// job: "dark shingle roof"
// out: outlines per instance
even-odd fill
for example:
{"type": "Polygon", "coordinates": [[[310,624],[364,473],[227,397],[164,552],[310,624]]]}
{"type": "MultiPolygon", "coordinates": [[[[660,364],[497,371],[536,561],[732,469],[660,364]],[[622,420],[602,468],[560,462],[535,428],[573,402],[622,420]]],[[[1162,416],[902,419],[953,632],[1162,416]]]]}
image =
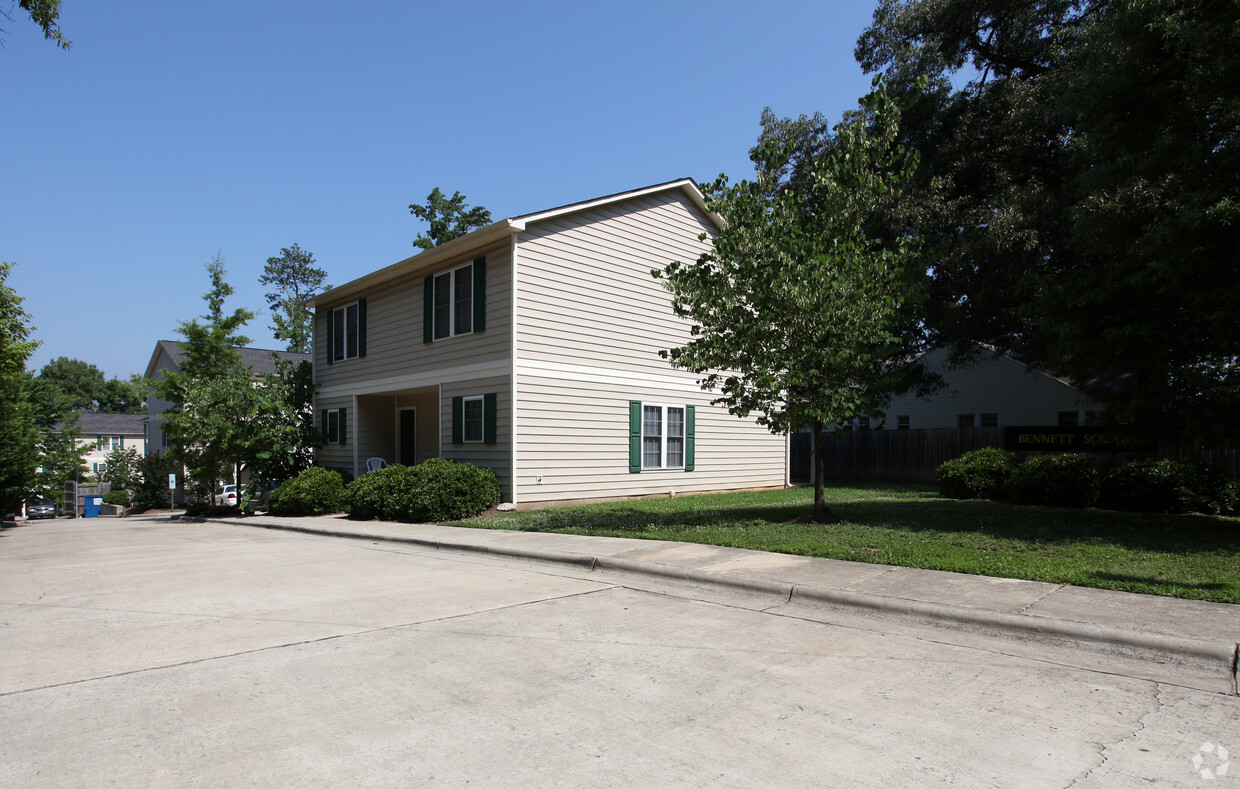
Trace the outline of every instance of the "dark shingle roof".
{"type": "MultiPolygon", "coordinates": [[[[242,356],[242,366],[251,368],[256,375],[268,375],[276,372],[273,355],[285,361],[297,362],[311,360],[310,354],[242,347],[234,347],[242,356]]],[[[168,340],[158,341],[156,350],[147,373],[148,377],[161,349],[178,367],[186,355],[180,342],[168,340]]]]}
{"type": "Polygon", "coordinates": [[[83,435],[102,435],[143,434],[143,422],[146,418],[146,414],[83,413],[79,415],[78,427],[83,435]]]}

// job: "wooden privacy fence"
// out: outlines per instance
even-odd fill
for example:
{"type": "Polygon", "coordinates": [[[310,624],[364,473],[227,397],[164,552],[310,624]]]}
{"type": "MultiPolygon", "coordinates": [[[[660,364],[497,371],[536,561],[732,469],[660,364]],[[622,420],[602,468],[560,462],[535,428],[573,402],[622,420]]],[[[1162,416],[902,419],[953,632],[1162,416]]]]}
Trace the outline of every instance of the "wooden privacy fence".
{"type": "MultiPolygon", "coordinates": [[[[902,430],[862,430],[827,434],[824,454],[825,478],[882,481],[933,482],[935,470],[944,462],[981,447],[1005,447],[1005,427],[976,427],[972,428],[933,428],[902,430]]],[[[1164,446],[1156,453],[1107,452],[1091,453],[1100,468],[1108,468],[1138,457],[1171,457],[1186,460],[1200,460],[1220,465],[1235,474],[1240,470],[1240,454],[1235,450],[1221,450],[1197,446],[1164,446]]],[[[790,474],[793,482],[809,482],[812,463],[809,433],[796,433],[792,437],[790,474]]],[[[1034,454],[1021,452],[1022,458],[1034,454]]]]}

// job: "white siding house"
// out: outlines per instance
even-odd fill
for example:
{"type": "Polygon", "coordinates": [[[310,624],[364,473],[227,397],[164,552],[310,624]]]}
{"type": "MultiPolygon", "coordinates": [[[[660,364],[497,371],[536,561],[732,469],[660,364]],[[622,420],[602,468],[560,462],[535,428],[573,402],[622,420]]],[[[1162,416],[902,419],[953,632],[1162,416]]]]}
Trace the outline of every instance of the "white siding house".
{"type": "Polygon", "coordinates": [[[520,506],[562,501],[786,485],[786,438],[710,405],[694,374],[673,369],[657,352],[689,341],[689,324],[673,315],[670,296],[650,272],[675,260],[696,261],[718,226],[692,179],[685,179],[501,221],[321,294],[308,303],[315,311],[315,363],[319,417],[333,441],[317,453],[317,464],[362,473],[373,456],[408,465],[441,456],[494,469],[506,499],[520,506]]]}
{"type": "Polygon", "coordinates": [[[90,446],[90,451],[82,457],[85,465],[95,479],[99,478],[108,455],[115,449],[135,449],[139,456],[144,456],[146,451],[144,428],[145,417],[141,414],[81,413],[78,417],[76,427],[79,432],[78,446],[90,446]]]}
{"type": "MultiPolygon", "coordinates": [[[[910,395],[895,397],[887,409],[883,427],[887,429],[966,427],[1083,425],[1095,409],[1086,393],[1069,382],[1026,365],[1008,356],[987,357],[965,366],[951,366],[947,349],[935,349],[924,354],[921,360],[929,370],[942,376],[947,385],[926,399],[910,395]]],[[[874,419],[870,427],[877,427],[880,420],[874,419]]]]}
{"type": "MultiPolygon", "coordinates": [[[[157,396],[152,388],[148,393],[148,406],[145,421],[145,454],[160,454],[168,448],[167,438],[162,429],[164,413],[173,405],[157,396]]],[[[186,356],[180,342],[165,340],[157,342],[143,377],[152,382],[161,380],[166,372],[179,372],[179,366],[186,356]]],[[[273,374],[276,370],[275,357],[291,362],[310,361],[310,356],[306,354],[238,347],[233,349],[240,354],[242,365],[251,369],[256,377],[273,374]]]]}

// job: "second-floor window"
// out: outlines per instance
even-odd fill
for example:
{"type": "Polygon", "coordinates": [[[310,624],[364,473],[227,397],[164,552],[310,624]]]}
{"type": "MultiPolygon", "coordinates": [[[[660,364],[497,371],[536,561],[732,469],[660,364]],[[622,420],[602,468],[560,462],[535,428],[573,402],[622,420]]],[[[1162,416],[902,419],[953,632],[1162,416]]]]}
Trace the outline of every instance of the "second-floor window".
{"type": "Polygon", "coordinates": [[[434,276],[434,339],[438,340],[457,335],[471,333],[473,329],[473,263],[434,276]]]}
{"type": "Polygon", "coordinates": [[[360,301],[332,310],[329,320],[329,332],[332,336],[331,341],[331,361],[339,361],[359,357],[361,344],[361,306],[360,301]]]}
{"type": "Polygon", "coordinates": [[[123,448],[123,437],[119,436],[97,436],[97,448],[102,451],[109,452],[113,450],[123,448]]]}
{"type": "Polygon", "coordinates": [[[460,335],[482,332],[485,328],[485,314],[486,264],[485,257],[479,257],[472,262],[425,278],[424,311],[424,344],[460,335]]]}

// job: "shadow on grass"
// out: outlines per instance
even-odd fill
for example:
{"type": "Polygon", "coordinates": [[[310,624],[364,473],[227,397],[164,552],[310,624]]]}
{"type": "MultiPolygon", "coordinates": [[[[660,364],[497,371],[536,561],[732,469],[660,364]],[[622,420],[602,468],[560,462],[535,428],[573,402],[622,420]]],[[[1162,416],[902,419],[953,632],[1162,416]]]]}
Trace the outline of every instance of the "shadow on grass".
{"type": "Polygon", "coordinates": [[[1155,578],[1151,577],[1101,572],[1094,572],[1089,575],[1095,579],[1105,582],[1105,588],[1116,588],[1120,585],[1129,585],[1140,588],[1165,589],[1172,589],[1183,588],[1207,591],[1228,590],[1232,588],[1230,584],[1213,582],[1207,583],[1196,583],[1155,578]]]}
{"type": "MultiPolygon", "coordinates": [[[[988,501],[962,501],[937,498],[904,498],[888,500],[832,500],[830,508],[852,526],[869,526],[903,532],[977,535],[1038,545],[1099,544],[1171,554],[1240,553],[1240,521],[1206,516],[1172,516],[1024,506],[988,501]]],[[[530,511],[496,521],[494,527],[520,531],[543,531],[622,536],[664,536],[673,532],[762,528],[766,525],[805,530],[812,539],[812,530],[832,528],[803,522],[811,509],[805,500],[779,502],[768,505],[713,503],[688,497],[674,501],[664,500],[530,511]]]]}

